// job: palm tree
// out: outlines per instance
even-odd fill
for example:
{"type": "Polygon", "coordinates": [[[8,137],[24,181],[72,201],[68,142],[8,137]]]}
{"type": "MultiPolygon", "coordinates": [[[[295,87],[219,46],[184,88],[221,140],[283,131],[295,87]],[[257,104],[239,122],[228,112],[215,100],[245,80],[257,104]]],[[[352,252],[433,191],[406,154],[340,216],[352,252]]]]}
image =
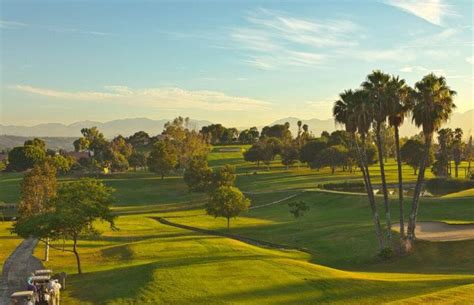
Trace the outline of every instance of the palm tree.
{"type": "Polygon", "coordinates": [[[301,132],[302,122],[303,121],[299,120],[297,122],[298,131],[297,136],[297,141],[300,149],[301,147],[301,132]]]}
{"type": "Polygon", "coordinates": [[[369,200],[369,204],[371,208],[375,229],[376,236],[381,251],[384,247],[383,235],[382,237],[380,222],[372,186],[370,179],[370,174],[368,170],[365,147],[365,138],[370,127],[370,123],[372,119],[370,108],[366,107],[365,102],[366,101],[364,93],[360,91],[347,90],[340,94],[340,99],[336,101],[333,109],[333,113],[336,123],[344,125],[347,132],[350,133],[356,149],[359,160],[358,162],[360,166],[369,200]],[[359,131],[362,141],[363,152],[360,151],[356,136],[356,131],[359,131]]]}
{"type": "Polygon", "coordinates": [[[415,189],[411,211],[409,217],[409,222],[407,232],[407,249],[410,250],[414,244],[415,236],[416,220],[419,207],[419,200],[421,189],[424,179],[424,174],[434,132],[438,130],[442,124],[448,120],[455,106],[453,99],[457,92],[450,89],[444,77],[438,77],[432,73],[423,77],[423,79],[415,84],[413,112],[413,120],[417,128],[421,126],[425,140],[424,147],[424,154],[420,164],[417,181],[415,189]]]}
{"type": "Polygon", "coordinates": [[[387,107],[388,121],[390,126],[394,128],[394,133],[396,152],[398,175],[399,201],[399,216],[400,232],[401,246],[405,237],[404,216],[403,180],[402,175],[402,164],[400,150],[399,127],[403,124],[404,120],[411,108],[411,102],[410,98],[412,90],[406,83],[404,79],[401,79],[397,76],[392,76],[389,82],[389,93],[387,107]]]}
{"type": "Polygon", "coordinates": [[[386,218],[387,230],[387,236],[390,243],[392,238],[391,225],[391,213],[389,204],[383,157],[384,156],[383,149],[383,145],[381,135],[381,126],[387,121],[388,88],[390,76],[378,70],[376,70],[367,76],[366,81],[362,83],[362,87],[367,93],[370,104],[373,108],[376,141],[378,153],[379,164],[381,176],[386,218]]]}

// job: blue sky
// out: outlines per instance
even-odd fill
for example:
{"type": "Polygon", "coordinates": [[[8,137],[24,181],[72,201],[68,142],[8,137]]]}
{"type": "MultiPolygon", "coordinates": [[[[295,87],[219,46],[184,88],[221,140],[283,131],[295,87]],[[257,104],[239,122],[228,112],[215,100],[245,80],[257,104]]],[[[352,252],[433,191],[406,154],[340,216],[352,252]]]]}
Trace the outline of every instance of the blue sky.
{"type": "Polygon", "coordinates": [[[303,118],[329,118],[333,101],[343,89],[356,88],[371,70],[378,69],[404,77],[411,85],[430,71],[446,76],[449,84],[458,92],[456,103],[460,112],[473,108],[473,5],[471,0],[449,1],[445,0],[315,1],[61,1],[1,1],[0,22],[1,48],[1,124],[20,124],[29,125],[46,122],[70,123],[81,120],[103,121],[129,117],[170,118],[180,115],[238,126],[261,125],[288,116],[303,118]]]}

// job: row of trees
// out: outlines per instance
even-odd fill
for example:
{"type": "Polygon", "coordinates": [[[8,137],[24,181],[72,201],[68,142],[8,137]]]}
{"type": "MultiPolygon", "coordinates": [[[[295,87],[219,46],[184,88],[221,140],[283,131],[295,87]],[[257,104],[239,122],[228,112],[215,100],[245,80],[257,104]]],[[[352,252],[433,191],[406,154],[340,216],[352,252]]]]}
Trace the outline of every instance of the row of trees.
{"type": "Polygon", "coordinates": [[[450,128],[443,128],[438,131],[438,150],[436,154],[436,161],[433,165],[432,170],[436,175],[446,177],[452,175],[452,171],[451,167],[452,165],[451,161],[454,161],[454,176],[459,177],[459,166],[463,160],[468,161],[467,173],[471,171],[471,162],[474,156],[474,151],[472,141],[472,135],[469,139],[468,143],[463,143],[463,131],[460,127],[453,130],[450,128]]]}
{"type": "MultiPolygon", "coordinates": [[[[315,138],[307,132],[307,127],[304,132],[299,132],[296,138],[291,138],[291,133],[284,133],[279,136],[264,137],[244,152],[244,159],[249,162],[255,162],[259,168],[261,162],[267,166],[279,155],[281,159],[282,164],[288,168],[298,162],[306,164],[311,168],[318,169],[325,167],[330,167],[333,173],[338,166],[344,171],[348,170],[352,172],[356,164],[356,152],[348,132],[342,130],[338,130],[331,133],[323,132],[320,137],[315,138]]],[[[371,164],[375,162],[375,146],[368,141],[366,148],[369,157],[367,161],[371,164]]],[[[288,126],[289,129],[289,124],[279,126],[288,126]]]]}
{"type": "Polygon", "coordinates": [[[16,147],[9,151],[8,156],[8,163],[6,166],[6,170],[20,172],[32,168],[37,164],[44,162],[46,162],[55,167],[58,172],[64,174],[70,171],[75,163],[75,159],[69,155],[64,151],[57,152],[46,148],[46,144],[43,140],[36,138],[25,141],[23,146],[16,147]]]}
{"type": "Polygon", "coordinates": [[[408,86],[404,80],[396,76],[391,76],[379,71],[369,74],[358,90],[347,90],[340,94],[340,98],[335,102],[333,110],[335,121],[345,127],[346,131],[350,133],[359,159],[358,163],[362,172],[368,196],[375,228],[376,236],[381,252],[389,252],[392,246],[391,217],[383,158],[384,153],[381,132],[382,124],[388,123],[394,130],[394,136],[397,161],[399,186],[400,232],[402,249],[411,250],[415,240],[415,229],[419,206],[419,199],[432,143],[433,135],[449,117],[455,107],[453,100],[455,93],[447,84],[445,78],[431,74],[427,75],[412,88],[408,86]],[[402,160],[400,154],[400,145],[399,128],[410,113],[415,126],[422,127],[424,141],[423,154],[419,162],[418,176],[413,198],[412,208],[410,212],[408,228],[405,235],[404,216],[404,206],[402,172],[402,160]],[[371,174],[369,170],[365,145],[368,133],[373,128],[378,156],[384,201],[384,205],[387,228],[386,234],[388,245],[383,235],[380,223],[380,219],[373,191],[371,174]],[[359,138],[362,144],[358,145],[359,138]]]}

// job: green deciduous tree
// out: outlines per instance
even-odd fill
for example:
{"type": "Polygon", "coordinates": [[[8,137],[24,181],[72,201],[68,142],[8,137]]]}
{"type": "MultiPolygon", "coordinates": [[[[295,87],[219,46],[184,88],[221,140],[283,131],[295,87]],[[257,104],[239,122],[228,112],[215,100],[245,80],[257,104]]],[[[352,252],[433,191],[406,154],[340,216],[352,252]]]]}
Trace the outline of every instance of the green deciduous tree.
{"type": "Polygon", "coordinates": [[[225,165],[225,166],[215,169],[212,173],[211,184],[210,188],[213,190],[218,188],[222,186],[234,186],[234,185],[236,178],[236,170],[234,166],[229,165],[225,165]]]}
{"type": "Polygon", "coordinates": [[[229,186],[221,186],[210,193],[209,200],[206,209],[207,214],[216,217],[223,217],[227,219],[227,229],[230,230],[230,219],[239,216],[242,212],[247,211],[250,204],[250,200],[246,198],[238,188],[229,186]]]}
{"type": "Polygon", "coordinates": [[[346,162],[349,152],[343,145],[334,145],[328,147],[324,149],[317,155],[320,160],[320,163],[325,166],[330,166],[332,174],[334,174],[336,167],[343,166],[346,162]]]}
{"type": "Polygon", "coordinates": [[[129,165],[135,169],[135,170],[140,167],[144,167],[147,166],[147,157],[144,153],[135,151],[135,152],[132,153],[128,159],[129,165]]]}
{"type": "Polygon", "coordinates": [[[34,145],[27,145],[13,148],[8,154],[8,163],[7,170],[20,172],[34,167],[34,165],[39,163],[43,161],[46,157],[46,153],[45,153],[44,149],[34,145]]]}
{"type": "Polygon", "coordinates": [[[212,177],[212,170],[208,166],[207,160],[202,157],[193,157],[190,161],[184,173],[184,178],[183,176],[185,182],[188,186],[190,191],[201,192],[205,192],[209,190],[210,184],[212,177]]]}
{"type": "Polygon", "coordinates": [[[256,127],[252,127],[252,128],[244,130],[239,133],[238,141],[242,144],[253,144],[258,141],[259,135],[260,135],[258,130],[256,127]]]}
{"type": "Polygon", "coordinates": [[[164,176],[174,169],[177,164],[177,156],[174,150],[170,146],[170,142],[166,141],[159,141],[154,144],[149,156],[147,160],[147,164],[150,171],[160,174],[162,179],[164,179],[164,176]]]}
{"type": "Polygon", "coordinates": [[[423,156],[423,150],[424,146],[423,143],[418,140],[414,139],[410,139],[406,141],[406,142],[401,148],[401,160],[405,163],[410,166],[414,169],[414,175],[416,175],[419,167],[420,167],[420,161],[422,160],[423,156]]]}
{"type": "Polygon", "coordinates": [[[21,195],[19,207],[19,213],[21,217],[27,217],[47,211],[50,207],[50,200],[56,196],[57,189],[56,168],[47,162],[44,162],[39,164],[35,165],[33,169],[24,175],[21,185],[21,195]]]}
{"type": "Polygon", "coordinates": [[[285,165],[286,169],[287,169],[298,161],[299,155],[299,151],[296,143],[290,143],[288,144],[283,146],[281,150],[281,161],[283,165],[285,165]]]}
{"type": "Polygon", "coordinates": [[[46,151],[46,145],[45,141],[39,138],[33,138],[35,139],[28,140],[24,142],[24,146],[26,146],[30,145],[35,146],[45,151],[46,151]]]}
{"type": "Polygon", "coordinates": [[[113,189],[107,187],[97,180],[85,178],[77,181],[65,183],[61,185],[56,196],[51,203],[51,210],[46,211],[32,216],[22,217],[14,224],[13,231],[20,236],[26,238],[31,236],[39,239],[43,241],[65,239],[72,240],[72,249],[64,249],[75,254],[78,273],[82,273],[81,263],[78,248],[78,242],[80,237],[99,235],[99,231],[95,229],[94,224],[98,221],[104,221],[109,223],[112,228],[115,228],[114,223],[114,216],[110,208],[113,201],[112,193],[113,189]]]}

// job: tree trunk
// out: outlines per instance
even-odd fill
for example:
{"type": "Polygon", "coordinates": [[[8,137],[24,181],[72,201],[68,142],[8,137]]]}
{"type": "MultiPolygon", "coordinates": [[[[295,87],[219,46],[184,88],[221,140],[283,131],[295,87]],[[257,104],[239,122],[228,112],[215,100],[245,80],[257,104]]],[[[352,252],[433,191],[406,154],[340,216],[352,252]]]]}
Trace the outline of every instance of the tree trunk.
{"type": "Polygon", "coordinates": [[[458,170],[459,164],[455,162],[455,177],[458,178],[458,170]]]}
{"type": "Polygon", "coordinates": [[[388,198],[388,193],[385,174],[384,163],[384,158],[382,141],[380,133],[380,124],[377,124],[376,129],[376,134],[379,162],[382,184],[383,195],[384,199],[384,205],[386,217],[387,235],[388,240],[390,244],[392,239],[391,224],[391,215],[390,204],[388,198]]]}
{"type": "Polygon", "coordinates": [[[81,265],[79,254],[77,250],[77,238],[74,238],[73,248],[73,252],[76,258],[78,273],[78,274],[82,274],[82,270],[81,265]]]}
{"type": "Polygon", "coordinates": [[[405,236],[404,219],[404,205],[403,200],[404,202],[403,193],[403,185],[402,168],[402,164],[400,150],[399,135],[399,131],[397,126],[394,127],[395,138],[396,156],[397,160],[398,174],[399,197],[399,210],[400,238],[402,242],[405,236]]]}
{"type": "Polygon", "coordinates": [[[49,238],[47,238],[45,244],[45,246],[44,261],[48,262],[49,260],[49,253],[50,247],[49,242],[50,242],[49,238]]]}
{"type": "Polygon", "coordinates": [[[161,173],[161,180],[164,180],[164,173],[161,173]]]}
{"type": "Polygon", "coordinates": [[[363,175],[364,182],[368,196],[369,201],[369,205],[371,209],[375,230],[376,238],[379,244],[379,251],[385,248],[383,237],[381,231],[381,226],[374,195],[373,190],[370,179],[370,175],[368,169],[366,157],[365,142],[365,137],[362,137],[362,142],[363,148],[361,152],[354,134],[353,137],[356,146],[356,150],[359,158],[360,168],[363,175]]]}
{"type": "Polygon", "coordinates": [[[418,176],[416,185],[413,197],[413,201],[411,210],[409,218],[407,233],[407,250],[411,250],[413,248],[416,236],[415,237],[416,222],[419,206],[419,199],[421,191],[422,186],[424,181],[424,175],[427,161],[430,149],[432,138],[432,134],[425,136],[425,141],[424,154],[420,164],[418,176]]]}
{"type": "Polygon", "coordinates": [[[227,221],[227,230],[230,231],[230,219],[228,216],[227,221]]]}

